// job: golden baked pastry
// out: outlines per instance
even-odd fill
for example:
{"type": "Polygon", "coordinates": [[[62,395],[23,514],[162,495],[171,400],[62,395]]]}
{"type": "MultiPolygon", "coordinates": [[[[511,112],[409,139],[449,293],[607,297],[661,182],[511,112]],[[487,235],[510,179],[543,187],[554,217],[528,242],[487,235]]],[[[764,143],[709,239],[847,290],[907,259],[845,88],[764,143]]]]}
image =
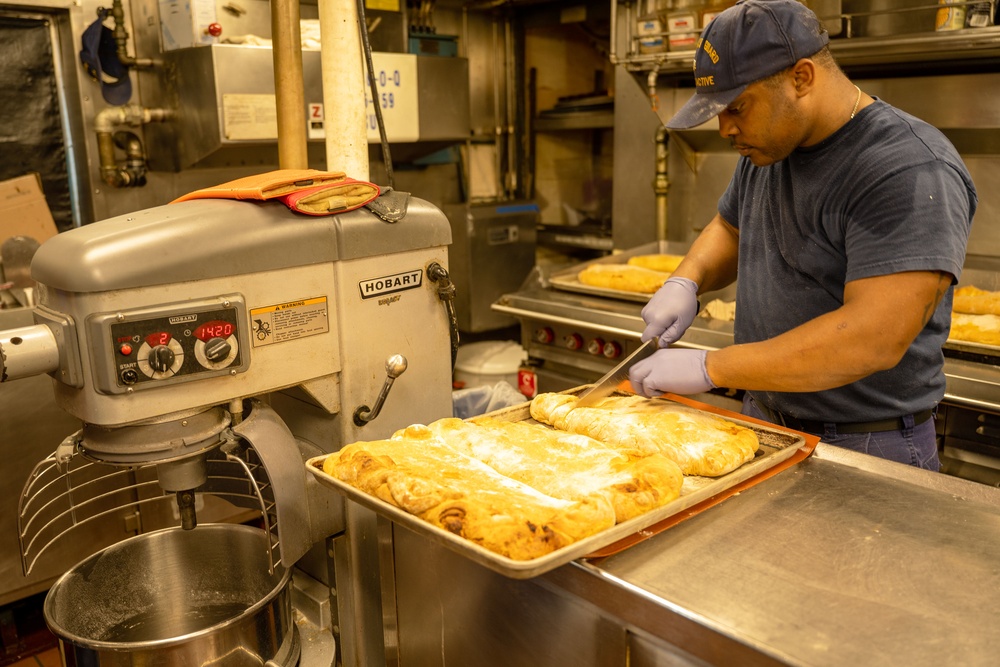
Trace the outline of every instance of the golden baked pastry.
{"type": "Polygon", "coordinates": [[[628,259],[627,263],[633,266],[637,266],[663,272],[670,273],[674,272],[684,258],[684,255],[661,254],[647,254],[634,256],[628,259]]]}
{"type": "Polygon", "coordinates": [[[983,290],[974,286],[964,286],[956,288],[953,298],[953,311],[958,313],[975,314],[987,314],[1000,315],[1000,292],[994,292],[983,290]]]}
{"type": "Polygon", "coordinates": [[[657,271],[639,266],[633,266],[626,264],[591,264],[577,274],[579,282],[586,285],[623,291],[652,294],[658,290],[669,277],[669,273],[657,271]]]}
{"type": "Polygon", "coordinates": [[[325,473],[441,528],[514,560],[527,560],[539,557],[614,525],[615,515],[612,505],[605,497],[596,494],[577,500],[555,498],[499,473],[484,463],[451,447],[426,426],[414,425],[396,433],[388,440],[353,443],[326,458],[323,468],[325,473]]]}
{"type": "Polygon", "coordinates": [[[680,468],[671,460],[659,454],[641,457],[631,456],[584,435],[562,432],[538,424],[505,421],[490,417],[477,417],[468,422],[458,419],[441,419],[428,425],[431,431],[454,448],[488,465],[498,472],[553,497],[568,500],[580,500],[597,496],[605,498],[614,508],[616,521],[621,522],[666,504],[679,496],[683,480],[680,468]]]}
{"type": "Polygon", "coordinates": [[[949,336],[950,340],[969,342],[988,345],[1000,345],[1000,316],[993,314],[970,314],[953,312],[949,336]]]}
{"type": "Polygon", "coordinates": [[[753,431],[722,418],[662,399],[648,399],[638,396],[612,396],[591,407],[576,408],[577,397],[563,394],[543,393],[533,399],[530,406],[531,417],[559,429],[587,435],[632,455],[648,455],[658,452],[675,461],[685,475],[718,476],[731,472],[753,458],[759,447],[758,438],[753,431]]]}

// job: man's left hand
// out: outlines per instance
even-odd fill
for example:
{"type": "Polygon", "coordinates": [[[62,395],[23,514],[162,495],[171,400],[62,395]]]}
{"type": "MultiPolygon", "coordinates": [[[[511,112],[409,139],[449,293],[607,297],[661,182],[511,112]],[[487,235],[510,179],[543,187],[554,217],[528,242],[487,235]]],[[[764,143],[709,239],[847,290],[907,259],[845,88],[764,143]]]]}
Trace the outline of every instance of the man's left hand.
{"type": "Polygon", "coordinates": [[[707,352],[703,350],[669,348],[659,350],[649,357],[636,363],[630,370],[629,379],[635,392],[643,397],[654,397],[668,392],[682,395],[702,393],[716,387],[709,376],[706,367],[707,352]]]}

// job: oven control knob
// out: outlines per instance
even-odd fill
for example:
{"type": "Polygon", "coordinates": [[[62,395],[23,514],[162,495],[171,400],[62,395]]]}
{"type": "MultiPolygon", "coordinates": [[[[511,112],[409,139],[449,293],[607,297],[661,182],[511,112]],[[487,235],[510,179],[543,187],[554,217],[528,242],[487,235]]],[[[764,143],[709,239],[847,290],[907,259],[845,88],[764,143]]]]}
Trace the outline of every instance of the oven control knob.
{"type": "Polygon", "coordinates": [[[552,329],[548,327],[543,327],[535,331],[535,339],[538,343],[545,344],[551,343],[554,339],[555,335],[552,329]]]}
{"type": "Polygon", "coordinates": [[[231,354],[232,347],[228,340],[220,337],[215,337],[206,342],[204,350],[204,354],[207,359],[212,362],[219,362],[224,360],[231,354]]]}
{"type": "Polygon", "coordinates": [[[580,350],[583,346],[583,337],[576,333],[565,336],[563,342],[565,347],[570,350],[580,350]]]}
{"type": "Polygon", "coordinates": [[[600,338],[596,338],[589,341],[587,345],[587,350],[591,355],[598,356],[602,356],[605,345],[605,342],[600,338]]]}
{"type": "Polygon", "coordinates": [[[148,356],[148,361],[151,368],[155,371],[162,373],[169,371],[174,363],[175,355],[173,351],[168,346],[162,345],[158,345],[151,350],[148,356]]]}
{"type": "Polygon", "coordinates": [[[620,357],[622,353],[622,349],[620,344],[614,341],[609,341],[603,345],[603,356],[609,359],[616,359],[620,357]]]}

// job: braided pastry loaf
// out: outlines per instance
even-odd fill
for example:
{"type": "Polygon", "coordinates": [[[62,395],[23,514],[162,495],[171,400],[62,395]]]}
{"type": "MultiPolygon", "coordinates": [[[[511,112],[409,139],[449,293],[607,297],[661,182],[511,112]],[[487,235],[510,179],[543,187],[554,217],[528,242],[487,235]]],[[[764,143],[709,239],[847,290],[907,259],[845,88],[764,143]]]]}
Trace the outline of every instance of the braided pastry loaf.
{"type": "Polygon", "coordinates": [[[719,417],[701,412],[676,403],[660,399],[648,399],[638,396],[612,396],[591,407],[576,408],[577,398],[566,394],[544,393],[533,398],[530,409],[533,418],[562,430],[587,435],[630,455],[647,455],[659,453],[676,462],[684,474],[715,477],[731,472],[754,457],[760,445],[757,436],[752,430],[719,417]]]}
{"type": "Polygon", "coordinates": [[[322,470],[334,477],[430,523],[513,560],[535,559],[679,497],[682,475],[675,463],[662,456],[629,455],[584,436],[558,432],[540,425],[481,418],[472,423],[458,419],[441,419],[427,426],[415,425],[400,431],[387,440],[354,443],[327,457],[322,470]]]}

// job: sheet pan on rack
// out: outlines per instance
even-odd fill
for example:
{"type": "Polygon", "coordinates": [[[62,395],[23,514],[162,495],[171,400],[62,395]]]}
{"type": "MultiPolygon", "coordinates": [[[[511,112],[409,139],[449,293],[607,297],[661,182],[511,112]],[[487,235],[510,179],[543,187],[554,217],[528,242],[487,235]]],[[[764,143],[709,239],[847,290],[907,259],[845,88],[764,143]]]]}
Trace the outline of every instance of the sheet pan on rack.
{"type": "MultiPolygon", "coordinates": [[[[990,292],[1000,292],[1000,258],[980,256],[969,254],[966,259],[961,278],[956,287],[972,286],[990,292]]],[[[993,358],[987,362],[998,363],[992,359],[1000,359],[1000,346],[988,344],[949,338],[944,345],[945,349],[993,358]]]]}
{"type": "Polygon", "coordinates": [[[944,347],[947,349],[992,357],[1000,361],[1000,346],[973,342],[949,338],[945,343],[944,347]]]}
{"type": "Polygon", "coordinates": [[[679,246],[665,242],[655,242],[642,245],[627,251],[605,256],[600,258],[558,270],[549,277],[549,286],[560,290],[645,303],[650,299],[651,294],[631,292],[587,285],[579,281],[577,276],[584,268],[596,264],[624,264],[632,257],[640,255],[661,253],[672,254],[683,254],[689,249],[687,245],[679,246]]]}
{"type": "MultiPolygon", "coordinates": [[[[815,445],[815,441],[798,432],[759,422],[719,408],[672,395],[670,399],[704,411],[718,414],[738,424],[750,428],[759,436],[760,448],[755,458],[734,471],[718,478],[690,476],[685,477],[680,497],[664,506],[619,524],[538,558],[523,561],[511,559],[486,549],[464,538],[432,525],[403,510],[351,486],[321,471],[326,455],[312,458],[306,462],[307,469],[322,484],[332,488],[352,500],[494,571],[514,579],[524,579],[534,577],[577,559],[601,551],[675,515],[717,498],[724,498],[725,492],[739,485],[747,486],[774,473],[775,469],[807,456],[815,445]]],[[[512,421],[531,421],[528,404],[520,405],[490,413],[492,417],[512,421]]]]}
{"type": "MultiPolygon", "coordinates": [[[[635,302],[645,304],[653,294],[626,291],[588,285],[579,281],[578,274],[588,266],[599,264],[623,264],[633,257],[648,254],[663,254],[684,255],[689,248],[688,244],[661,241],[642,245],[635,248],[557,270],[548,277],[549,286],[558,290],[635,302]]],[[[715,298],[728,301],[735,301],[735,285],[725,289],[701,295],[704,304],[715,298]]]]}

